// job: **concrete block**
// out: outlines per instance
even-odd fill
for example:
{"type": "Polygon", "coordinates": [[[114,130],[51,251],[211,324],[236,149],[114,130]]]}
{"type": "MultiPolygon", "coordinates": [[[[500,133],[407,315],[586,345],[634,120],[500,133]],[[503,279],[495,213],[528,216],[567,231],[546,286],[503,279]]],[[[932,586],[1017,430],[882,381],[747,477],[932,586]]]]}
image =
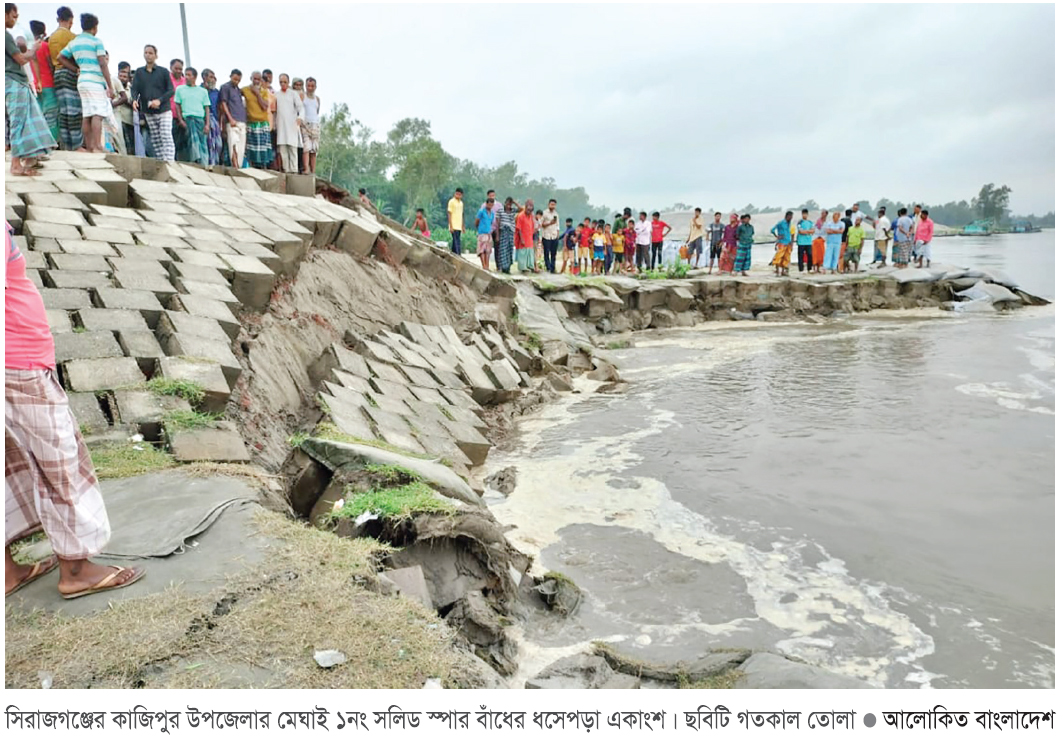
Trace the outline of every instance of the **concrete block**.
{"type": "Polygon", "coordinates": [[[137,244],[152,247],[164,249],[187,249],[191,246],[181,237],[159,234],[144,231],[133,234],[137,244]]]}
{"type": "Polygon", "coordinates": [[[78,310],[75,314],[79,326],[90,332],[97,331],[107,331],[111,332],[126,331],[148,331],[149,329],[144,317],[139,311],[126,309],[113,309],[86,308],[78,310]]]}
{"type": "Polygon", "coordinates": [[[415,396],[418,400],[432,404],[449,404],[449,400],[442,396],[437,388],[429,387],[423,387],[412,385],[409,388],[409,392],[415,396]]]}
{"type": "Polygon", "coordinates": [[[317,359],[308,367],[307,372],[312,383],[316,386],[326,379],[332,378],[332,370],[338,368],[364,379],[368,379],[370,375],[366,362],[360,355],[351,351],[339,343],[332,343],[325,347],[317,359]]]}
{"type": "Polygon", "coordinates": [[[258,311],[264,310],[268,306],[275,282],[275,273],[261,261],[256,258],[239,255],[229,255],[221,259],[232,268],[232,280],[231,291],[247,308],[258,311]]]}
{"type": "Polygon", "coordinates": [[[111,271],[117,272],[145,274],[169,276],[167,268],[163,263],[157,260],[132,258],[114,258],[100,259],[105,261],[111,271]]]}
{"type": "Polygon", "coordinates": [[[10,208],[20,219],[24,219],[26,214],[26,201],[17,194],[5,190],[5,208],[10,208]]]}
{"type": "Polygon", "coordinates": [[[44,288],[44,284],[42,279],[40,270],[28,269],[26,275],[30,282],[39,289],[44,288]]]}
{"type": "Polygon", "coordinates": [[[137,221],[142,221],[143,219],[139,213],[135,209],[129,208],[120,208],[114,207],[104,204],[91,204],[90,209],[91,213],[106,217],[137,221]]]}
{"type": "Polygon", "coordinates": [[[378,438],[362,410],[358,409],[352,412],[341,410],[329,411],[328,416],[334,425],[344,434],[368,441],[378,438]]]}
{"type": "Polygon", "coordinates": [[[100,287],[108,287],[113,285],[111,280],[106,273],[87,271],[67,271],[51,269],[45,272],[47,280],[49,286],[60,289],[90,289],[100,287]]]}
{"type": "Polygon", "coordinates": [[[114,277],[116,285],[120,288],[135,290],[150,291],[163,303],[167,302],[177,291],[167,276],[154,273],[115,272],[114,277]]]}
{"type": "Polygon", "coordinates": [[[308,197],[312,198],[315,194],[316,186],[316,176],[309,174],[303,175],[291,173],[285,174],[285,192],[294,195],[308,197]]]}
{"type": "Polygon", "coordinates": [[[129,219],[125,219],[100,215],[89,214],[88,219],[93,226],[101,228],[119,230],[124,232],[135,233],[141,231],[143,227],[143,223],[129,219]]]}
{"type": "Polygon", "coordinates": [[[424,370],[416,367],[405,367],[402,372],[415,385],[427,388],[434,388],[438,386],[438,382],[433,378],[431,374],[424,370]]]}
{"type": "Polygon", "coordinates": [[[354,216],[343,221],[334,242],[335,246],[342,251],[361,258],[367,257],[371,252],[377,239],[383,230],[382,226],[375,222],[371,222],[359,216],[354,216]]]}
{"type": "MultiPolygon", "coordinates": [[[[84,255],[60,253],[51,253],[49,257],[49,261],[54,269],[64,272],[72,271],[81,272],[110,273],[113,269],[104,256],[98,255],[84,255]]],[[[40,268],[43,266],[30,266],[28,259],[26,268],[40,268]]]]}
{"type": "Polygon", "coordinates": [[[348,331],[345,335],[345,342],[367,359],[379,361],[390,364],[402,364],[401,360],[386,346],[378,342],[354,332],[348,331]]]}
{"type": "Polygon", "coordinates": [[[380,438],[386,442],[392,445],[413,453],[426,453],[425,449],[416,439],[409,423],[404,417],[383,410],[379,408],[371,408],[365,412],[370,418],[380,438]]]}
{"type": "MultiPolygon", "coordinates": [[[[430,611],[435,609],[425,578],[423,571],[420,565],[398,569],[384,571],[380,574],[393,582],[397,587],[400,594],[420,604],[430,611]]],[[[292,179],[291,174],[287,178],[292,179]]],[[[311,178],[313,176],[301,176],[311,178]]]]}
{"type": "MultiPolygon", "coordinates": [[[[331,373],[331,377],[335,382],[336,386],[364,394],[371,394],[373,389],[368,380],[362,377],[355,375],[337,367],[332,369],[331,373]]],[[[331,380],[326,379],[326,384],[331,380]]]]}
{"type": "Polygon", "coordinates": [[[462,389],[448,388],[437,389],[441,395],[451,405],[475,411],[480,409],[480,405],[466,392],[462,389]]]}
{"type": "Polygon", "coordinates": [[[57,364],[78,359],[90,359],[109,358],[122,356],[123,352],[113,333],[109,331],[95,331],[91,332],[74,332],[64,333],[55,337],[55,354],[57,364]]]}
{"type": "Polygon", "coordinates": [[[68,392],[67,396],[70,410],[74,417],[76,425],[83,435],[99,434],[108,430],[110,424],[101,407],[100,402],[95,393],[91,392],[68,392]]]}
{"type": "Polygon", "coordinates": [[[228,344],[232,340],[217,320],[168,310],[162,313],[156,331],[159,337],[178,334],[183,335],[204,337],[228,344]]]}
{"type": "MultiPolygon", "coordinates": [[[[429,454],[444,459],[460,475],[465,476],[469,467],[473,466],[471,461],[454,441],[448,431],[440,426],[439,433],[429,433],[435,428],[419,428],[416,434],[417,439],[429,454]]],[[[420,419],[417,424],[424,423],[420,419]]]]}
{"type": "Polygon", "coordinates": [[[373,378],[378,378],[397,385],[404,385],[408,383],[408,380],[397,367],[374,360],[367,360],[366,364],[373,378]]]}
{"type": "Polygon", "coordinates": [[[297,272],[299,263],[305,255],[310,241],[304,239],[263,220],[263,221],[255,224],[255,232],[265,238],[281,261],[281,272],[293,277],[297,272]]]}
{"type": "Polygon", "coordinates": [[[157,224],[164,224],[182,226],[187,224],[186,220],[180,214],[189,211],[183,207],[177,206],[181,213],[156,210],[137,210],[144,221],[157,224]]]}
{"type": "Polygon", "coordinates": [[[242,438],[232,423],[227,421],[216,421],[208,427],[189,430],[166,430],[167,443],[171,453],[178,462],[210,461],[217,462],[242,463],[250,462],[250,455],[242,438]]]}
{"type": "Polygon", "coordinates": [[[57,310],[76,310],[91,307],[92,303],[88,291],[83,289],[68,289],[42,288],[40,290],[46,309],[57,310]]]}
{"type": "MultiPolygon", "coordinates": [[[[228,240],[224,236],[222,240],[185,238],[186,243],[193,249],[200,252],[221,255],[235,254],[238,252],[228,240]]],[[[246,243],[257,246],[268,251],[268,249],[255,243],[246,243]]]]}
{"type": "Polygon", "coordinates": [[[65,310],[58,310],[46,309],[46,315],[50,330],[53,334],[72,333],[73,327],[69,313],[65,310]]]}
{"type": "Polygon", "coordinates": [[[118,331],[118,341],[122,351],[125,355],[136,360],[145,376],[150,376],[156,367],[157,360],[164,357],[165,355],[154,333],[149,330],[143,331],[118,331]]]}
{"type": "Polygon", "coordinates": [[[165,379],[193,381],[204,389],[204,399],[196,406],[207,412],[223,413],[229,401],[230,389],[220,365],[213,362],[175,357],[166,357],[158,360],[155,374],[165,379]]]}
{"type": "MultiPolygon", "coordinates": [[[[471,409],[459,406],[449,406],[444,405],[437,407],[447,419],[468,425],[476,429],[482,433],[486,433],[489,429],[487,423],[475,412],[471,409]]],[[[474,410],[481,410],[479,407],[474,410]]]]}
{"type": "Polygon", "coordinates": [[[120,175],[112,170],[96,169],[89,170],[74,170],[75,174],[81,179],[95,182],[107,192],[107,204],[116,207],[122,207],[127,205],[129,200],[129,183],[120,175]]]}
{"type": "Polygon", "coordinates": [[[77,255],[92,255],[108,257],[117,255],[117,250],[107,243],[102,241],[62,238],[57,240],[62,252],[77,255]]]}
{"type": "Polygon", "coordinates": [[[68,224],[61,224],[39,221],[25,220],[22,226],[23,234],[29,237],[33,241],[39,239],[80,239],[82,235],[77,226],[68,224]]]}
{"type": "Polygon", "coordinates": [[[149,326],[153,328],[156,324],[163,307],[155,293],[151,291],[140,289],[110,288],[97,288],[95,292],[97,299],[97,305],[106,309],[119,309],[136,310],[142,313],[149,326]]]}
{"type": "Polygon", "coordinates": [[[225,303],[200,296],[183,295],[179,294],[170,300],[169,309],[195,316],[212,319],[218,322],[229,337],[234,340],[240,331],[240,324],[231,310],[225,303]]]}
{"type": "Polygon", "coordinates": [[[22,195],[30,193],[52,193],[59,191],[53,183],[45,181],[41,181],[35,178],[5,178],[5,191],[18,195],[22,195]]]}
{"type": "Polygon", "coordinates": [[[139,232],[165,237],[183,239],[186,235],[183,228],[179,226],[166,224],[161,224],[144,221],[146,222],[137,223],[141,228],[139,232]]]}
{"type": "Polygon", "coordinates": [[[149,441],[158,441],[162,439],[162,422],[166,416],[172,412],[190,412],[192,408],[188,402],[180,397],[156,394],[148,390],[138,389],[128,389],[124,390],[116,390],[113,395],[116,416],[124,424],[136,426],[141,434],[149,441]]]}
{"type": "Polygon", "coordinates": [[[145,377],[136,361],[130,358],[119,357],[102,359],[75,359],[62,364],[64,384],[68,390],[90,392],[115,389],[140,385],[145,381],[145,377]]]}
{"type": "Polygon", "coordinates": [[[175,279],[174,283],[180,292],[197,298],[201,297],[224,303],[234,312],[239,309],[241,304],[239,299],[235,297],[227,286],[182,279],[175,279]]]}
{"type": "Polygon", "coordinates": [[[214,362],[220,366],[230,390],[234,387],[242,371],[240,364],[232,352],[229,339],[223,341],[215,338],[193,335],[183,335],[179,333],[159,333],[159,340],[167,355],[208,360],[214,362]]]}
{"type": "Polygon", "coordinates": [[[273,251],[260,244],[254,243],[232,243],[231,246],[236,254],[259,259],[265,265],[272,271],[277,274],[281,269],[281,260],[273,251]]]}
{"type": "MultiPolygon", "coordinates": [[[[183,228],[187,238],[193,245],[196,241],[219,242],[224,242],[227,238],[223,231],[217,229],[191,226],[186,226],[183,228]]],[[[185,217],[186,222],[189,218],[185,217]]]]}
{"type": "Polygon", "coordinates": [[[253,229],[252,225],[244,220],[232,215],[206,215],[207,220],[225,232],[236,230],[246,230],[253,229]]]}
{"type": "Polygon", "coordinates": [[[448,421],[443,424],[451,434],[456,444],[465,454],[474,466],[479,466],[485,461],[492,445],[476,428],[461,421],[448,421]]]}
{"type": "Polygon", "coordinates": [[[261,244],[266,246],[273,247],[274,243],[268,238],[253,230],[233,230],[228,234],[229,239],[234,242],[247,242],[261,244]]]}
{"type": "Polygon", "coordinates": [[[184,263],[212,268],[223,271],[229,268],[229,265],[222,260],[221,256],[213,253],[196,250],[186,249],[172,249],[169,252],[174,260],[184,263]]]}
{"type": "Polygon", "coordinates": [[[94,240],[107,243],[135,244],[133,233],[128,231],[97,226],[91,226],[82,228],[82,234],[86,240],[94,240]]]}
{"type": "Polygon", "coordinates": [[[81,227],[86,227],[88,224],[82,212],[78,209],[60,208],[45,206],[38,206],[31,204],[27,207],[26,221],[36,221],[81,227]]]}
{"type": "Polygon", "coordinates": [[[391,414],[402,416],[412,421],[414,415],[412,409],[399,397],[392,397],[375,391],[368,394],[374,402],[376,408],[391,414]]]}
{"type": "Polygon", "coordinates": [[[118,255],[123,258],[138,260],[149,260],[158,262],[165,265],[173,262],[174,258],[167,250],[160,248],[138,245],[117,244],[114,248],[118,255]]]}
{"type": "MultiPolygon", "coordinates": [[[[87,210],[88,206],[74,195],[60,192],[56,193],[27,194],[26,203],[31,206],[53,208],[71,210],[81,212],[87,210]]],[[[25,210],[19,216],[26,218],[25,210]]]]}
{"type": "Polygon", "coordinates": [[[467,384],[457,373],[437,367],[428,371],[443,387],[449,389],[462,390],[466,388],[467,384]]]}
{"type": "Polygon", "coordinates": [[[218,269],[211,267],[175,261],[169,265],[169,274],[175,281],[181,279],[216,284],[228,287],[230,282],[218,269]]]}
{"type": "Polygon", "coordinates": [[[63,255],[59,253],[48,254],[35,250],[20,247],[27,270],[37,270],[51,268],[48,259],[49,255],[63,255]]]}
{"type": "Polygon", "coordinates": [[[471,390],[472,397],[480,404],[492,401],[498,388],[493,380],[484,371],[482,366],[478,366],[464,361],[458,365],[458,373],[467,383],[471,390]]]}

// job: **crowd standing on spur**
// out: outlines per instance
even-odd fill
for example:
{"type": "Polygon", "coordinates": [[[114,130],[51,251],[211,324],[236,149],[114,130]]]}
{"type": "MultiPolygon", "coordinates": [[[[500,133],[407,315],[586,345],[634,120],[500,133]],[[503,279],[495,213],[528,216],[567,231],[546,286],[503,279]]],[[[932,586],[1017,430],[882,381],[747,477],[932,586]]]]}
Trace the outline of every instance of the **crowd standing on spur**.
{"type": "Polygon", "coordinates": [[[134,70],[129,62],[119,61],[115,70],[99,35],[100,19],[90,12],[79,15],[80,34],[73,32],[74,14],[70,7],[59,6],[51,34],[43,21],[30,20],[31,40],[11,35],[18,18],[17,4],[6,3],[5,87],[8,149],[12,152],[12,176],[32,176],[52,149],[92,152],[110,152],[201,164],[271,169],[291,173],[315,173],[322,106],[315,79],[279,74],[275,90],[272,70],[252,71],[249,84],[242,87],[243,71],[234,68],[220,87],[214,70],[189,68],[179,57],[171,59],[167,68],[158,65],[159,51],[151,42],[143,46],[144,64],[134,70]]]}

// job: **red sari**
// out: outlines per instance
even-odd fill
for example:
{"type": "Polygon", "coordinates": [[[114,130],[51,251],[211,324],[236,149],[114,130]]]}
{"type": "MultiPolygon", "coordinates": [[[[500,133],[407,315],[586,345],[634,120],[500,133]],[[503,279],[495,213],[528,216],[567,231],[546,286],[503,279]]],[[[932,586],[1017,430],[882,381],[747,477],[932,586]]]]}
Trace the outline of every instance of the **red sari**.
{"type": "Polygon", "coordinates": [[[725,226],[719,262],[719,269],[721,273],[729,273],[733,271],[736,257],[737,247],[737,229],[738,223],[734,221],[725,226]]]}

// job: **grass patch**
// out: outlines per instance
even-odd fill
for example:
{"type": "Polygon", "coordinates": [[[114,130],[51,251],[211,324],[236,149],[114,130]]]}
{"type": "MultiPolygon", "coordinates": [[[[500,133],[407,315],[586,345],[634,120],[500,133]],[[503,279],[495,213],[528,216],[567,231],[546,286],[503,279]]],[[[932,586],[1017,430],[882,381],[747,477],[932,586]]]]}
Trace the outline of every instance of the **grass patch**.
{"type": "Polygon", "coordinates": [[[90,448],[90,455],[96,470],[97,477],[102,480],[130,477],[173,468],[177,464],[170,454],[146,443],[102,446],[98,448],[90,448]]]}
{"type": "Polygon", "coordinates": [[[346,518],[355,518],[367,511],[386,518],[404,519],[419,513],[436,513],[449,514],[457,512],[455,507],[439,498],[431,488],[418,480],[391,487],[375,489],[367,492],[348,491],[345,495],[344,506],[331,514],[332,519],[346,518]]]}
{"type": "Polygon", "coordinates": [[[612,341],[607,344],[606,348],[610,350],[618,350],[630,348],[631,344],[630,340],[626,340],[624,341],[612,341]]]}
{"type": "Polygon", "coordinates": [[[150,380],[146,383],[147,389],[158,394],[176,396],[180,397],[195,405],[199,403],[204,399],[205,393],[201,385],[191,380],[167,379],[157,377],[150,380]]]}
{"type": "Polygon", "coordinates": [[[465,662],[453,648],[454,632],[432,612],[411,601],[381,596],[363,588],[375,569],[376,560],[387,549],[372,540],[344,539],[262,510],[253,518],[254,538],[265,544],[263,561],[236,569],[224,588],[195,596],[179,586],[142,598],[123,600],[119,590],[106,610],[84,617],[21,611],[18,598],[6,602],[6,683],[9,688],[40,688],[37,672],[46,668],[53,676],[54,688],[421,688],[428,677],[441,677],[448,686],[461,682],[465,662]],[[313,651],[332,648],[345,652],[349,662],[331,669],[320,669],[313,660],[313,651]]]}
{"type": "Polygon", "coordinates": [[[455,421],[455,418],[448,408],[440,404],[436,404],[441,413],[444,417],[451,421],[455,421]]]}
{"type": "Polygon", "coordinates": [[[330,423],[321,423],[314,430],[313,437],[341,443],[355,444],[369,446],[381,449],[405,456],[421,459],[430,460],[437,459],[433,455],[411,452],[378,439],[365,439],[345,434],[334,425],[330,423]]]}
{"type": "Polygon", "coordinates": [[[735,669],[730,669],[722,673],[692,682],[684,676],[678,677],[678,688],[683,689],[732,689],[737,681],[743,676],[742,672],[735,669]]]}
{"type": "Polygon", "coordinates": [[[287,440],[288,445],[293,448],[299,448],[310,436],[310,434],[306,432],[298,432],[289,436],[287,440]]]}
{"type": "Polygon", "coordinates": [[[83,327],[74,327],[72,330],[73,333],[80,334],[87,332],[87,330],[83,327]]]}
{"type": "Polygon", "coordinates": [[[192,430],[209,427],[221,417],[215,413],[204,413],[196,411],[173,410],[166,413],[163,420],[167,430],[179,431],[184,430],[192,430]]]}
{"type": "Polygon", "coordinates": [[[387,484],[397,484],[409,482],[417,482],[422,480],[421,476],[407,468],[397,465],[368,464],[363,467],[363,470],[377,477],[383,482],[387,484]]]}

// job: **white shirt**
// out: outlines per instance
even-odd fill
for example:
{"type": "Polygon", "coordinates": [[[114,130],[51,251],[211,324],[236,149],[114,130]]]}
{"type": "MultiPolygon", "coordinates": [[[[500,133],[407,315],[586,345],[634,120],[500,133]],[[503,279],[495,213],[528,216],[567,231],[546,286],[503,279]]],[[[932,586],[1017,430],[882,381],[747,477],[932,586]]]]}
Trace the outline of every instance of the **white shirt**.
{"type": "Polygon", "coordinates": [[[880,217],[876,223],[875,240],[888,240],[890,235],[891,221],[887,216],[884,215],[880,217]]]}
{"type": "Polygon", "coordinates": [[[861,219],[862,223],[867,223],[867,219],[863,212],[858,210],[852,214],[850,218],[854,224],[858,218],[861,219]]]}
{"type": "Polygon", "coordinates": [[[635,222],[636,242],[637,245],[651,245],[652,229],[651,222],[647,220],[640,220],[635,222]]]}
{"type": "Polygon", "coordinates": [[[560,223],[559,214],[556,209],[552,210],[548,209],[544,214],[542,218],[542,224],[544,225],[542,229],[542,237],[546,240],[554,240],[559,239],[560,231],[560,223]],[[554,224],[548,224],[552,219],[554,224]]]}

